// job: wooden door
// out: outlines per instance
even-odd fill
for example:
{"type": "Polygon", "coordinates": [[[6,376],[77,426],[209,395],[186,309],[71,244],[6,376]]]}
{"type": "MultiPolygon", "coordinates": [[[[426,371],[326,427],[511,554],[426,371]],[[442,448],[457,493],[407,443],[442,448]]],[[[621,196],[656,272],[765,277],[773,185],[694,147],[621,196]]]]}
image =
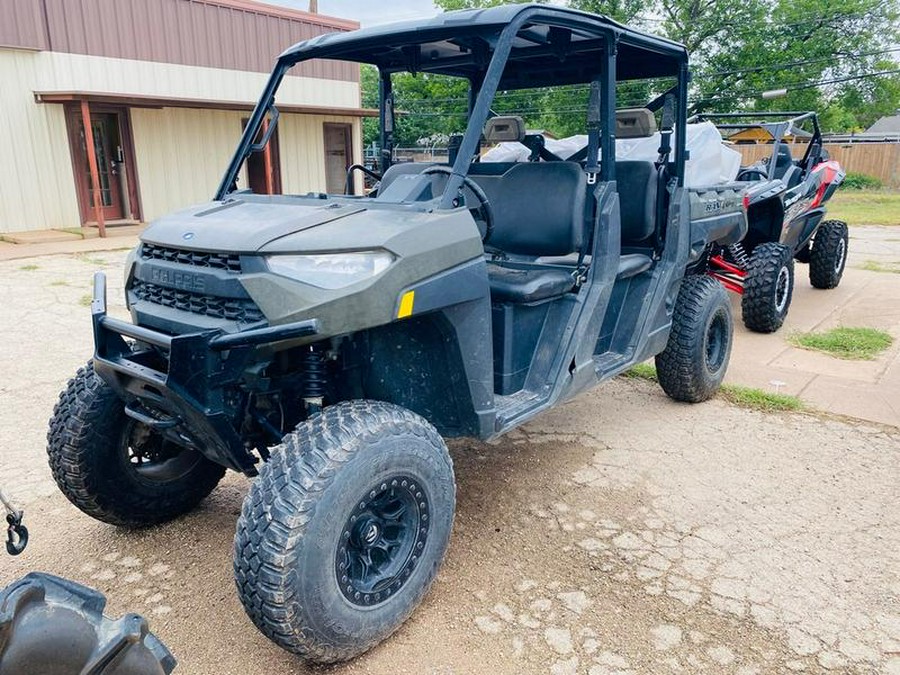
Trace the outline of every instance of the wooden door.
{"type": "MultiPolygon", "coordinates": [[[[120,126],[119,114],[112,112],[92,112],[90,117],[100,185],[100,198],[104,220],[119,220],[125,218],[125,210],[122,175],[124,169],[125,153],[120,126]]],[[[71,139],[76,175],[76,182],[82,206],[82,218],[84,222],[94,220],[93,205],[93,193],[94,187],[88,157],[84,128],[78,111],[73,109],[69,127],[74,133],[75,138],[71,139]]]]}
{"type": "MultiPolygon", "coordinates": [[[[249,187],[255,194],[282,194],[282,183],[280,167],[280,147],[277,127],[276,127],[264,151],[251,153],[247,159],[246,164],[249,187]]],[[[254,142],[260,141],[265,129],[261,129],[254,142]]],[[[242,123],[242,130],[246,128],[249,118],[243,118],[242,123]]]]}
{"type": "Polygon", "coordinates": [[[352,163],[352,128],[350,124],[324,123],[325,164],[326,180],[326,191],[330,194],[344,194],[346,187],[347,171],[352,163]]]}

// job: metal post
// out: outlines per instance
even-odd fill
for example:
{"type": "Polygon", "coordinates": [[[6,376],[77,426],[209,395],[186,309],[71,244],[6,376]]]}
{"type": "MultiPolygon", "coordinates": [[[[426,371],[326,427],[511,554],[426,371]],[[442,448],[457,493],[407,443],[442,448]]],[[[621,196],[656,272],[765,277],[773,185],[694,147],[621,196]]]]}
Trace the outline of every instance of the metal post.
{"type": "Polygon", "coordinates": [[[394,126],[395,121],[391,74],[387,72],[380,72],[379,97],[380,123],[380,147],[379,170],[382,175],[393,163],[394,126]]]}
{"type": "Polygon", "coordinates": [[[94,143],[94,139],[90,116],[89,102],[85,99],[81,99],[81,105],[82,121],[83,123],[86,147],[91,179],[93,187],[92,194],[92,198],[96,221],[98,225],[100,237],[106,238],[105,222],[103,216],[102,203],[102,194],[99,176],[99,171],[94,143]]]}
{"type": "MultiPolygon", "coordinates": [[[[272,139],[270,138],[263,151],[265,178],[265,184],[266,194],[270,195],[274,193],[272,156],[271,151],[271,147],[272,139]]],[[[263,119],[263,137],[265,137],[269,124],[268,118],[263,119]]]]}
{"type": "Polygon", "coordinates": [[[617,35],[611,34],[606,37],[604,47],[605,54],[600,64],[600,84],[602,91],[600,99],[601,139],[601,159],[600,176],[603,181],[612,181],[616,180],[615,167],[615,142],[616,76],[617,35]]]}
{"type": "Polygon", "coordinates": [[[683,110],[684,114],[677,114],[675,136],[675,168],[679,188],[684,185],[687,158],[686,139],[688,100],[688,89],[690,81],[690,73],[687,61],[683,61],[679,68],[678,85],[678,103],[677,108],[679,112],[683,110]]]}

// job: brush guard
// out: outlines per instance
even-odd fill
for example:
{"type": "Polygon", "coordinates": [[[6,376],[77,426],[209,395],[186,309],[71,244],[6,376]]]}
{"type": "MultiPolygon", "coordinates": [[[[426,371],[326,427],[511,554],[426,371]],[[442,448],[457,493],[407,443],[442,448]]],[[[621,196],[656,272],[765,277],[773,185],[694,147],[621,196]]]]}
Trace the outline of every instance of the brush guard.
{"type": "Polygon", "coordinates": [[[198,451],[211,460],[233,470],[255,476],[257,458],[245,446],[233,423],[233,412],[226,403],[225,388],[240,382],[253,361],[256,346],[308,337],[318,334],[318,323],[315,319],[230,334],[218,329],[174,336],[116,319],[107,315],[106,275],[98,271],[94,276],[93,297],[91,306],[95,346],[94,371],[116,391],[125,403],[125,414],[145,424],[175,443],[198,451]]]}

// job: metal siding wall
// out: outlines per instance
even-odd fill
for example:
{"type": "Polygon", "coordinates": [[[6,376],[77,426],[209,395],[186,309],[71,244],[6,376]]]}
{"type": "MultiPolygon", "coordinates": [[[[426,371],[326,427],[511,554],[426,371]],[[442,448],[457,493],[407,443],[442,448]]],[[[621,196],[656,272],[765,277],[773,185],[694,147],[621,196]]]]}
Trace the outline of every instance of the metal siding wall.
{"type": "MultiPolygon", "coordinates": [[[[269,72],[279,54],[294,43],[320,34],[335,31],[334,27],[297,19],[267,14],[265,10],[237,9],[191,0],[45,0],[47,9],[47,27],[49,46],[39,47],[54,51],[257,72],[269,72]]],[[[359,66],[337,61],[313,61],[298,65],[295,75],[358,82],[359,66]]],[[[9,5],[17,10],[16,16],[40,4],[32,0],[0,0],[0,8],[9,5]]]]}
{"type": "MultiPolygon", "coordinates": [[[[77,91],[230,101],[252,103],[257,100],[268,78],[267,74],[188,66],[139,60],[129,60],[53,52],[44,52],[33,55],[40,58],[41,66],[29,82],[29,89],[35,91],[77,91]]],[[[359,85],[355,82],[292,77],[285,79],[279,91],[278,100],[280,104],[344,107],[358,107],[360,103],[359,85]]]]}
{"type": "Polygon", "coordinates": [[[132,109],[130,113],[134,138],[138,180],[145,220],[149,221],[171,212],[211,199],[238,141],[241,131],[241,120],[247,113],[224,111],[167,108],[163,109],[132,109]]]}
{"type": "Polygon", "coordinates": [[[0,163],[0,232],[6,232],[81,226],[63,107],[59,105],[49,106],[35,103],[32,93],[33,83],[37,80],[44,54],[32,52],[0,49],[0,146],[3,150],[3,159],[0,163]]]}
{"type": "MultiPolygon", "coordinates": [[[[210,200],[237,144],[242,127],[241,122],[249,113],[166,108],[161,110],[133,109],[131,115],[138,175],[145,220],[152,220],[167,213],[210,200]]],[[[355,161],[361,158],[360,144],[361,126],[357,118],[334,116],[283,114],[279,122],[279,144],[283,192],[296,194],[325,190],[325,177],[323,124],[327,122],[349,123],[353,125],[355,161]]],[[[242,172],[239,187],[247,187],[246,172],[242,172]]]]}
{"type": "Polygon", "coordinates": [[[0,0],[0,46],[14,47],[39,50],[47,48],[46,33],[40,3],[34,0],[0,0]]]}
{"type": "Polygon", "coordinates": [[[326,186],[324,148],[324,124],[329,122],[352,124],[352,130],[354,162],[361,162],[361,125],[358,118],[340,116],[302,115],[283,115],[279,123],[280,152],[283,192],[291,194],[303,194],[307,192],[325,192],[326,186]]]}

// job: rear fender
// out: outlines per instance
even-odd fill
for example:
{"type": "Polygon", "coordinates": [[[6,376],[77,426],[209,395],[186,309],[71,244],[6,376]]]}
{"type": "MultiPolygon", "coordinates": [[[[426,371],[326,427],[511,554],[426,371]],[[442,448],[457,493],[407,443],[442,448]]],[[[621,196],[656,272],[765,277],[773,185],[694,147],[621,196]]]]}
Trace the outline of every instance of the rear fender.
{"type": "Polygon", "coordinates": [[[688,189],[690,208],[690,238],[691,260],[696,260],[710,243],[717,243],[728,245],[740,241],[746,234],[748,225],[746,208],[742,189],[743,185],[738,183],[712,187],[688,189]]]}

